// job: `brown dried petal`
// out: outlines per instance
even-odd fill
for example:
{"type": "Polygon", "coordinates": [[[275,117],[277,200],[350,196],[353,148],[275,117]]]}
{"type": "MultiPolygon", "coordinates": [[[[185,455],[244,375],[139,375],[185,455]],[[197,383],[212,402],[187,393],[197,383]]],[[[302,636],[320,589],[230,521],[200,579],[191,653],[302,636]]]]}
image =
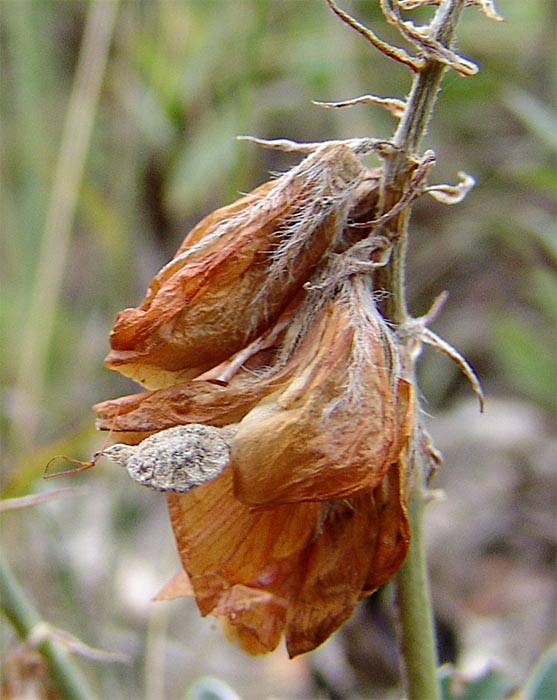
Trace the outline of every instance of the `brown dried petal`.
{"type": "Polygon", "coordinates": [[[119,313],[110,338],[112,349],[106,359],[107,365],[151,388],[161,388],[195,376],[226,359],[257,337],[275,320],[308,277],[311,270],[337,242],[344,226],[353,194],[364,179],[366,171],[347,145],[337,143],[323,145],[293,169],[272,183],[264,185],[239,201],[212,214],[197,225],[184,241],[175,258],[164,267],[153,280],[142,305],[119,313]]]}
{"type": "MultiPolygon", "coordinates": [[[[220,618],[226,635],[229,640],[235,642],[245,650],[254,655],[271,651],[277,646],[283,633],[286,619],[286,601],[268,592],[239,584],[234,584],[222,593],[217,604],[210,613],[220,618]]],[[[194,595],[192,584],[186,572],[182,569],[168,582],[154,599],[158,601],[172,600],[181,597],[194,595]]]]}
{"type": "MultiPolygon", "coordinates": [[[[262,398],[287,382],[289,378],[305,360],[304,346],[311,343],[314,336],[319,336],[320,330],[319,326],[306,330],[307,337],[300,349],[289,361],[277,362],[277,355],[288,355],[284,347],[284,331],[276,337],[273,329],[259,344],[260,350],[254,355],[226,382],[204,378],[211,374],[220,374],[214,370],[192,381],[181,382],[166,388],[134,394],[96,404],[93,408],[97,415],[97,427],[102,430],[111,430],[115,432],[136,432],[145,435],[179,425],[194,423],[205,423],[217,426],[222,426],[237,422],[262,398]]],[[[299,320],[292,320],[292,310],[288,309],[278,321],[291,328],[300,326],[299,320]]]]}
{"type": "Polygon", "coordinates": [[[210,613],[220,618],[226,635],[229,640],[235,642],[250,654],[259,654],[269,652],[276,648],[283,634],[287,611],[287,602],[282,598],[265,591],[251,588],[237,583],[221,595],[217,606],[210,613]]]}
{"type": "Polygon", "coordinates": [[[409,527],[405,506],[401,498],[402,492],[401,481],[403,475],[398,464],[393,464],[375,491],[349,499],[322,504],[322,523],[319,527],[319,534],[301,556],[300,565],[302,572],[301,586],[289,605],[285,635],[290,656],[310,651],[328,638],[352,613],[358,601],[378,588],[396,572],[404,560],[409,543],[409,527]]]}
{"type": "MultiPolygon", "coordinates": [[[[217,479],[187,494],[167,496],[172,524],[181,558],[202,613],[225,617],[228,633],[250,654],[274,650],[284,631],[290,657],[309,651],[321,643],[351,615],[359,599],[388,579],[403,560],[408,544],[408,525],[400,488],[401,471],[396,463],[391,468],[381,484],[372,492],[347,500],[324,503],[301,503],[254,511],[233,498],[231,470],[225,470],[217,479]],[[385,546],[396,530],[397,535],[391,556],[387,556],[385,546]]],[[[189,594],[190,590],[181,578],[163,591],[163,598],[189,594]]]]}
{"type": "Polygon", "coordinates": [[[397,345],[379,314],[364,281],[358,280],[346,282],[341,293],[324,305],[324,329],[319,335],[313,334],[313,347],[304,344],[305,363],[293,376],[288,385],[263,398],[242,420],[232,443],[231,455],[236,495],[244,503],[255,506],[310,500],[327,500],[346,497],[370,490],[378,484],[403,447],[410,431],[412,410],[408,384],[398,378],[397,345]]]}
{"type": "Polygon", "coordinates": [[[218,368],[227,367],[225,363],[198,378],[161,389],[143,392],[98,403],[93,408],[97,415],[97,427],[102,430],[110,430],[116,433],[137,433],[143,438],[154,432],[189,423],[206,423],[219,427],[240,421],[262,398],[286,385],[290,378],[311,360],[322,338],[326,317],[324,313],[307,327],[307,307],[313,307],[314,294],[301,309],[288,308],[277,321],[277,325],[284,325],[284,329],[277,336],[274,328],[261,338],[258,351],[226,382],[204,378],[210,375],[219,376],[218,368]]]}
{"type": "Polygon", "coordinates": [[[300,364],[302,357],[297,355],[289,364],[274,368],[270,366],[278,348],[263,351],[250,360],[249,367],[238,371],[226,382],[201,377],[192,381],[181,382],[166,388],[138,393],[98,403],[93,408],[97,415],[97,427],[102,430],[112,430],[116,432],[138,432],[146,434],[176,426],[191,423],[206,423],[217,426],[222,426],[237,422],[264,396],[283,385],[300,364]],[[264,372],[255,372],[262,367],[268,369],[264,372]]]}
{"type": "Polygon", "coordinates": [[[169,600],[173,600],[179,597],[188,597],[194,595],[194,591],[187,573],[182,569],[180,569],[155,597],[154,600],[158,601],[169,600]]]}
{"type": "Polygon", "coordinates": [[[375,490],[373,495],[376,508],[380,514],[376,536],[374,555],[363,590],[362,595],[367,595],[376,590],[393,576],[398,570],[405,558],[410,540],[410,529],[406,505],[409,490],[408,483],[406,448],[399,457],[398,461],[392,465],[380,484],[375,490]]]}
{"type": "Polygon", "coordinates": [[[278,591],[295,568],[298,552],[312,539],[320,507],[319,503],[280,506],[271,510],[254,511],[236,499],[233,494],[231,469],[227,468],[214,480],[186,494],[168,494],[169,511],[178,547],[185,569],[189,576],[201,612],[206,615],[215,608],[223,591],[238,583],[256,589],[278,591]]]}

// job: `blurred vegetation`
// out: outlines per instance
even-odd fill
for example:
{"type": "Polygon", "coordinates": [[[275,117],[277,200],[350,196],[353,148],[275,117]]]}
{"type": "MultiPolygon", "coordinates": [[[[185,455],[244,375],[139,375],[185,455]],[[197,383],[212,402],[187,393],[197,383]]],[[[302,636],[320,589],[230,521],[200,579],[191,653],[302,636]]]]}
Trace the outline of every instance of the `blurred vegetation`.
{"type": "MultiPolygon", "coordinates": [[[[385,112],[364,106],[343,110],[323,110],[309,100],[340,100],[369,92],[402,97],[410,86],[407,71],[387,61],[336,20],[321,0],[122,0],[118,3],[51,0],[4,0],[0,4],[2,74],[0,308],[3,467],[2,496],[17,496],[44,489],[41,475],[48,457],[61,452],[87,458],[103,441],[94,432],[90,404],[135,390],[132,384],[101,366],[113,317],[120,308],[137,305],[152,275],[172,254],[189,228],[209,211],[228,202],[294,162],[291,157],[235,141],[236,134],[311,140],[366,135],[389,137],[395,124],[385,112]],[[83,96],[75,78],[86,26],[92,34],[91,57],[99,60],[100,94],[83,96]],[[90,142],[84,135],[82,172],[72,154],[79,152],[79,128],[91,120],[90,142]],[[48,219],[67,223],[67,237],[56,226],[48,233],[48,219]],[[98,6],[115,5],[114,26],[98,6]],[[74,132],[68,125],[72,100],[77,100],[74,132]],[[110,44],[102,65],[102,30],[110,44]],[[75,212],[65,198],[75,188],[75,212]],[[66,173],[58,168],[66,148],[66,173]]],[[[409,272],[411,310],[421,314],[443,288],[451,295],[435,329],[469,357],[490,396],[515,397],[538,408],[550,421],[557,391],[556,355],[557,241],[555,219],[555,31],[557,4],[551,0],[499,0],[506,24],[489,23],[476,9],[468,10],[459,32],[459,49],[483,67],[477,78],[447,77],[428,139],[439,158],[431,181],[457,181],[456,170],[467,170],[479,183],[464,203],[452,208],[427,200],[416,206],[409,272]]],[[[127,650],[134,655],[134,667],[84,665],[103,698],[156,697],[165,682],[169,697],[178,697],[201,671],[223,677],[242,660],[243,697],[258,697],[267,665],[238,656],[200,662],[197,651],[211,649],[218,633],[199,630],[194,607],[168,620],[169,612],[151,611],[144,604],[177,566],[162,499],[128,484],[124,474],[107,473],[100,466],[79,480],[90,485],[90,496],[3,515],[2,539],[19,577],[45,616],[94,645],[127,650]],[[202,636],[192,650],[191,630],[202,636]],[[164,662],[159,648],[166,638],[164,662]]],[[[454,365],[428,351],[421,365],[421,386],[433,414],[442,411],[468,389],[454,365]]],[[[393,37],[374,0],[344,2],[345,6],[385,38],[393,37]]],[[[267,692],[288,696],[290,676],[282,669],[267,692]]]]}

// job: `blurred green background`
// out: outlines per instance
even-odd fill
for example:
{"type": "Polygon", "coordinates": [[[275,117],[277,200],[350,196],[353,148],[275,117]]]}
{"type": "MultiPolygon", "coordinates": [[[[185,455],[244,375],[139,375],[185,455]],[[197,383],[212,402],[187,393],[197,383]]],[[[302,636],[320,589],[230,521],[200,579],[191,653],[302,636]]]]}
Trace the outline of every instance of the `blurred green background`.
{"type": "MultiPolygon", "coordinates": [[[[289,664],[282,650],[264,659],[250,660],[221,641],[214,622],[200,621],[191,600],[155,605],[148,601],[179,567],[162,497],[136,486],[114,467],[99,466],[88,473],[45,484],[41,476],[47,459],[61,452],[85,459],[103,443],[94,429],[90,404],[136,390],[131,383],[102,367],[115,312],[139,302],[150,279],[200,218],[297,160],[235,140],[236,134],[315,140],[356,136],[391,136],[395,121],[378,108],[360,106],[345,110],[323,110],[310,100],[341,100],[368,93],[404,97],[411,83],[408,71],[384,58],[336,19],[321,0],[4,0],[0,1],[1,74],[1,274],[2,497],[19,496],[70,484],[87,484],[87,494],[2,515],[2,541],[19,579],[45,617],[91,644],[132,654],[132,665],[80,663],[102,698],[179,698],[198,676],[209,673],[228,680],[243,697],[333,697],[327,688],[336,682],[342,697],[379,696],[396,682],[396,662],[366,659],[367,674],[358,667],[363,651],[350,651],[350,630],[316,654],[289,664]],[[344,664],[338,678],[327,681],[328,653],[344,664]]],[[[427,350],[421,364],[421,386],[434,434],[448,461],[440,481],[456,512],[441,508],[440,524],[432,517],[431,553],[439,616],[452,640],[446,657],[470,664],[500,662],[518,682],[552,635],[548,626],[556,594],[550,572],[554,562],[554,482],[551,465],[556,390],[557,242],[555,219],[555,29],[557,5],[553,0],[499,0],[505,23],[490,22],[477,9],[467,9],[458,34],[461,52],[481,64],[481,74],[471,79],[447,74],[427,141],[439,157],[430,182],[456,181],[459,169],[474,175],[479,183],[463,204],[451,207],[424,200],[416,205],[408,270],[410,308],[422,314],[443,288],[451,295],[434,329],[461,350],[477,369],[487,394],[487,415],[477,418],[466,381],[447,359],[427,350]],[[473,642],[486,618],[498,624],[493,639],[506,638],[505,623],[531,600],[545,603],[524,650],[516,651],[494,642],[495,651],[473,642]],[[468,568],[471,555],[481,576],[450,592],[460,565],[468,568]],[[519,576],[505,605],[496,582],[519,576]],[[453,549],[458,540],[456,569],[443,568],[444,547],[453,549]],[[534,579],[540,588],[523,588],[534,579]]],[[[397,41],[374,0],[342,4],[383,37],[397,41]]],[[[377,625],[377,615],[368,609],[355,636],[377,625]]],[[[14,641],[7,630],[1,639],[4,650],[14,641]]]]}

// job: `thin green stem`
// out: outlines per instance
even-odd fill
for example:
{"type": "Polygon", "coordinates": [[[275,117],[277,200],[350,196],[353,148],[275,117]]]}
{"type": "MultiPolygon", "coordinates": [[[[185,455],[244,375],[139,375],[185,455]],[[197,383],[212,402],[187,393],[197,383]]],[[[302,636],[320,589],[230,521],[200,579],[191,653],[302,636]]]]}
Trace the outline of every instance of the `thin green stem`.
{"type": "Polygon", "coordinates": [[[399,620],[401,651],[404,662],[404,671],[408,700],[436,700],[441,696],[436,673],[438,663],[437,650],[429,582],[423,535],[423,513],[425,504],[423,488],[416,488],[410,497],[409,508],[409,515],[411,530],[411,540],[408,554],[397,575],[395,587],[399,620]]]}
{"type": "MultiPolygon", "coordinates": [[[[394,144],[402,150],[393,156],[387,176],[395,182],[407,155],[415,155],[428,128],[443,76],[447,69],[446,65],[432,58],[415,77],[412,86],[407,102],[408,106],[400,122],[394,137],[394,144]]],[[[439,8],[431,24],[435,39],[447,46],[451,45],[453,36],[464,6],[460,0],[446,0],[439,8]]]]}
{"type": "MultiPolygon", "coordinates": [[[[33,640],[33,635],[39,631],[48,629],[48,625],[41,617],[27,597],[4,558],[0,552],[0,608],[24,642],[33,640]]],[[[44,634],[42,640],[36,640],[36,648],[44,656],[48,663],[52,680],[59,690],[64,700],[94,700],[96,696],[89,686],[86,680],[73,663],[65,649],[58,643],[44,634]]]]}
{"type": "MultiPolygon", "coordinates": [[[[424,495],[426,490],[427,457],[416,448],[412,451],[410,471],[417,474],[417,483],[410,497],[409,510],[412,537],[408,555],[396,578],[396,585],[403,662],[408,700],[438,700],[440,692],[436,674],[437,654],[430,590],[423,538],[423,513],[425,505],[424,495]]],[[[404,193],[412,176],[413,163],[431,118],[441,82],[447,66],[432,57],[415,76],[404,113],[394,137],[397,148],[386,160],[381,197],[383,211],[387,211],[404,193]]],[[[411,209],[407,207],[391,222],[389,234],[393,242],[391,264],[380,270],[376,281],[377,287],[388,292],[383,305],[383,310],[388,319],[399,325],[409,320],[406,297],[406,260],[411,209]]],[[[464,5],[461,0],[443,0],[430,24],[430,36],[450,48],[456,26],[464,5]]],[[[409,349],[403,350],[407,378],[415,385],[415,356],[409,349]]]]}

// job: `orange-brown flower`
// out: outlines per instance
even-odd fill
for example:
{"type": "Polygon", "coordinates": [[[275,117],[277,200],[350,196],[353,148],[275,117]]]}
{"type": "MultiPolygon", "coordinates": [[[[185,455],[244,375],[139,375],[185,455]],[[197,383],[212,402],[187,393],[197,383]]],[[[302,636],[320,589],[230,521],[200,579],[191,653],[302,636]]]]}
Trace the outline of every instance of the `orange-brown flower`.
{"type": "Polygon", "coordinates": [[[108,366],[152,389],[171,385],[194,377],[224,360],[248,344],[274,322],[309,276],[313,268],[339,240],[354,194],[367,172],[349,146],[341,143],[326,143],[304,159],[300,164],[273,182],[265,184],[240,200],[209,215],[190,232],[175,256],[154,278],[140,307],[119,312],[110,337],[112,349],[106,359],[108,366]]]}
{"type": "Polygon", "coordinates": [[[363,228],[348,230],[347,215],[366,221],[373,206],[376,185],[346,144],[324,144],[290,172],[204,219],[187,237],[173,260],[157,274],[139,308],[125,310],[116,318],[107,364],[152,390],[95,405],[99,427],[117,432],[124,444],[104,451],[141,483],[167,492],[170,516],[184,570],[164,589],[161,599],[193,594],[201,612],[222,618],[228,634],[251,654],[274,650],[283,634],[291,657],[320,645],[352,612],[357,602],[392,576],[405,557],[409,539],[405,502],[406,458],[413,421],[411,386],[401,377],[397,341],[376,308],[368,276],[359,272],[372,269],[370,260],[353,261],[347,249],[365,235],[363,228]]]}
{"type": "Polygon", "coordinates": [[[197,380],[97,405],[102,426],[132,432],[131,441],[140,433],[163,431],[171,424],[205,423],[215,425],[237,424],[231,443],[231,461],[217,477],[183,494],[168,494],[170,517],[188,581],[177,578],[161,595],[166,598],[193,593],[201,612],[223,618],[230,636],[251,654],[273,650],[284,633],[291,657],[317,647],[351,614],[357,602],[393,575],[405,556],[409,538],[405,504],[405,451],[412,424],[412,403],[408,385],[400,376],[396,341],[379,315],[365,279],[356,276],[310,290],[294,312],[276,348],[251,357],[252,366],[238,371],[226,384],[197,380]]]}

